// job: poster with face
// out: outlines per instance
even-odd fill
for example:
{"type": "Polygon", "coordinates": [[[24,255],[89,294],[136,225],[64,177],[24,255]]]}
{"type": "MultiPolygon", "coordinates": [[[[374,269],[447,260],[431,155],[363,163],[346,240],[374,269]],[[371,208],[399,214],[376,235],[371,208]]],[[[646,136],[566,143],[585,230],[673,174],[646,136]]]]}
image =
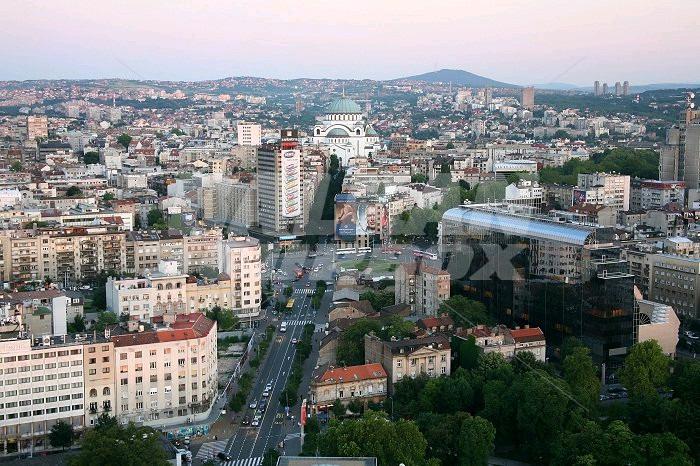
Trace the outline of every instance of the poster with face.
{"type": "Polygon", "coordinates": [[[338,194],[335,200],[335,237],[340,240],[353,241],[357,233],[357,204],[356,199],[353,195],[347,194],[338,194]]]}

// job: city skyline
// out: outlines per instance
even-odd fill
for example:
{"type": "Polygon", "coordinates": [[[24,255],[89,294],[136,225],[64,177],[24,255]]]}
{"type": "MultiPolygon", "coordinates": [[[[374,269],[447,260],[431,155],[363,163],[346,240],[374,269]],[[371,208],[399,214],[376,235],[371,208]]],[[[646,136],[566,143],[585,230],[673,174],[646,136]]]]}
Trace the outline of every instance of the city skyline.
{"type": "Polygon", "coordinates": [[[670,5],[649,4],[640,10],[632,1],[620,1],[613,5],[596,2],[567,6],[567,18],[554,16],[557,3],[547,0],[535,6],[509,1],[479,2],[468,7],[449,1],[429,5],[421,4],[356,2],[350,12],[342,5],[330,5],[312,0],[295,9],[277,1],[231,5],[213,0],[191,12],[189,4],[112,2],[90,9],[85,1],[62,1],[30,8],[13,1],[0,5],[0,13],[7,21],[2,80],[118,78],[165,80],[204,80],[235,76],[254,76],[272,78],[343,78],[388,80],[443,68],[462,69],[497,80],[522,85],[537,83],[564,82],[589,87],[594,80],[608,81],[627,80],[633,83],[696,82],[700,65],[686,59],[698,53],[698,34],[691,16],[685,13],[692,3],[680,0],[670,5]],[[658,19],[673,16],[673,22],[658,19]]]}

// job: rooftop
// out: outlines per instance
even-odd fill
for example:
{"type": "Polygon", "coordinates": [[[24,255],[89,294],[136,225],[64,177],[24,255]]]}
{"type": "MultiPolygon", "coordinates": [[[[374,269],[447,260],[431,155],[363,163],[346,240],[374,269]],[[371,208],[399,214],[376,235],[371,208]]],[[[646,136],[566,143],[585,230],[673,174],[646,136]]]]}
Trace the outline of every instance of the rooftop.
{"type": "Polygon", "coordinates": [[[364,380],[376,378],[385,378],[388,376],[380,363],[374,363],[368,364],[344,367],[332,368],[325,371],[316,378],[315,383],[334,383],[337,381],[344,382],[342,381],[364,380]]]}

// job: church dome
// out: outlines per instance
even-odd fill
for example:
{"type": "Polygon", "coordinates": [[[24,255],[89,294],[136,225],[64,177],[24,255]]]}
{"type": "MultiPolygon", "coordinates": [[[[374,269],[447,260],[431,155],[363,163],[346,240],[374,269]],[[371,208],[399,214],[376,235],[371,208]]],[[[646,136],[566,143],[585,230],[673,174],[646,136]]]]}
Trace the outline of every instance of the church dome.
{"type": "Polygon", "coordinates": [[[352,100],[347,98],[343,98],[332,101],[328,106],[325,113],[332,114],[358,114],[362,113],[360,106],[352,100]]]}
{"type": "Polygon", "coordinates": [[[328,137],[349,137],[349,134],[344,130],[340,128],[333,128],[325,135],[328,137]]]}
{"type": "Polygon", "coordinates": [[[366,136],[378,136],[378,134],[374,128],[372,126],[368,125],[366,129],[366,136]]]}

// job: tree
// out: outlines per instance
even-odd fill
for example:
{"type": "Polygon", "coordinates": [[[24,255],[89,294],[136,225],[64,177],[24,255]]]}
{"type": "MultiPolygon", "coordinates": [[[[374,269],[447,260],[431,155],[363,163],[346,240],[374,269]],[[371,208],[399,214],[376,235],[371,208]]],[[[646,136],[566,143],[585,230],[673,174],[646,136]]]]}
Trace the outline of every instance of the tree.
{"type": "Polygon", "coordinates": [[[83,156],[83,162],[87,165],[94,164],[98,164],[99,162],[99,153],[94,151],[88,151],[90,152],[86,152],[83,156]]]}
{"type": "Polygon", "coordinates": [[[670,361],[659,345],[655,340],[648,340],[634,345],[625,359],[623,367],[620,373],[620,378],[622,382],[629,391],[631,396],[656,396],[658,389],[666,386],[669,376],[669,367],[670,361]]]}
{"type": "Polygon", "coordinates": [[[339,421],[332,421],[330,426],[319,435],[318,443],[320,456],[359,456],[376,457],[380,466],[395,466],[401,463],[408,465],[421,465],[425,463],[425,458],[427,443],[425,439],[414,422],[402,420],[394,422],[389,422],[383,413],[368,411],[359,419],[339,421]]]}
{"type": "Polygon", "coordinates": [[[563,367],[564,378],[568,384],[572,391],[574,398],[586,408],[591,413],[598,405],[600,390],[600,383],[596,374],[596,370],[592,360],[589,354],[590,350],[586,347],[576,347],[564,360],[563,367]]]}
{"type": "Polygon", "coordinates": [[[224,309],[219,306],[215,306],[206,312],[206,317],[217,322],[217,327],[219,331],[229,331],[234,329],[238,324],[238,318],[236,317],[231,309],[224,309]]]}
{"type": "Polygon", "coordinates": [[[115,197],[113,193],[108,192],[104,194],[102,198],[103,201],[107,202],[111,201],[115,199],[115,197]]]}
{"type": "Polygon", "coordinates": [[[60,447],[64,450],[72,445],[75,437],[73,426],[61,420],[52,426],[49,435],[50,445],[56,448],[60,447]]]}
{"type": "Polygon", "coordinates": [[[23,170],[23,166],[21,162],[17,161],[14,161],[10,166],[11,171],[15,172],[19,172],[23,170]]]}
{"type": "Polygon", "coordinates": [[[329,169],[328,168],[329,174],[330,174],[334,176],[339,172],[340,164],[339,165],[339,160],[336,154],[331,154],[330,158],[329,169]]]}
{"type": "Polygon", "coordinates": [[[439,312],[449,314],[457,326],[463,326],[472,327],[481,324],[491,324],[492,320],[489,315],[485,306],[480,302],[472,300],[464,296],[459,295],[455,295],[443,302],[440,306],[439,312]]]}
{"type": "Polygon", "coordinates": [[[364,336],[371,332],[378,334],[382,328],[381,324],[378,320],[361,318],[340,334],[337,346],[337,363],[348,366],[364,364],[365,360],[365,351],[364,336]]]}
{"type": "Polygon", "coordinates": [[[78,314],[74,317],[73,322],[68,324],[68,333],[81,333],[85,331],[86,327],[85,320],[83,315],[78,314]]]}
{"type": "Polygon", "coordinates": [[[165,466],[169,464],[165,455],[165,451],[162,446],[159,433],[150,427],[137,427],[132,423],[126,426],[114,425],[88,430],[83,437],[81,450],[79,454],[69,460],[69,465],[74,466],[112,465],[121,464],[135,466],[165,466]]]}
{"type": "Polygon", "coordinates": [[[335,417],[340,417],[345,415],[347,410],[345,406],[343,404],[340,399],[335,399],[332,406],[332,411],[335,417]]]}
{"type": "Polygon", "coordinates": [[[75,198],[82,197],[83,195],[82,190],[76,186],[70,186],[66,191],[66,196],[70,198],[75,198]]]}
{"type": "Polygon", "coordinates": [[[102,311],[99,315],[97,320],[95,324],[95,330],[102,333],[107,326],[117,324],[119,320],[116,314],[112,312],[108,311],[102,311]]]}
{"type": "Polygon", "coordinates": [[[571,139],[571,136],[567,131],[560,129],[554,133],[553,139],[571,139]]]}
{"type": "Polygon", "coordinates": [[[367,291],[360,294],[360,300],[366,300],[370,302],[373,308],[378,311],[384,308],[395,304],[395,295],[393,291],[385,291],[377,292],[371,291],[367,291]]]}
{"type": "Polygon", "coordinates": [[[425,175],[421,174],[417,173],[419,174],[413,174],[411,177],[411,182],[414,183],[427,183],[429,178],[425,175]]]}
{"type": "Polygon", "coordinates": [[[493,454],[496,431],[493,425],[487,420],[479,416],[473,417],[469,416],[462,424],[459,433],[459,445],[458,452],[459,464],[462,466],[479,466],[488,464],[489,455],[493,454]]]}
{"type": "Polygon", "coordinates": [[[149,210],[147,216],[148,226],[157,229],[162,230],[167,228],[162,211],[156,208],[149,210]]]}
{"type": "Polygon", "coordinates": [[[107,413],[103,413],[98,417],[95,425],[95,429],[99,431],[106,431],[114,427],[118,427],[118,422],[116,417],[111,416],[107,413]]]}
{"type": "Polygon", "coordinates": [[[117,142],[121,145],[122,145],[127,151],[132,140],[131,136],[125,133],[123,133],[117,138],[117,142]]]}
{"type": "Polygon", "coordinates": [[[269,448],[265,453],[262,460],[261,466],[276,466],[278,462],[278,458],[281,456],[279,452],[273,448],[269,448]]]}
{"type": "Polygon", "coordinates": [[[291,286],[286,286],[283,292],[286,297],[289,298],[293,293],[293,287],[291,286]]]}

